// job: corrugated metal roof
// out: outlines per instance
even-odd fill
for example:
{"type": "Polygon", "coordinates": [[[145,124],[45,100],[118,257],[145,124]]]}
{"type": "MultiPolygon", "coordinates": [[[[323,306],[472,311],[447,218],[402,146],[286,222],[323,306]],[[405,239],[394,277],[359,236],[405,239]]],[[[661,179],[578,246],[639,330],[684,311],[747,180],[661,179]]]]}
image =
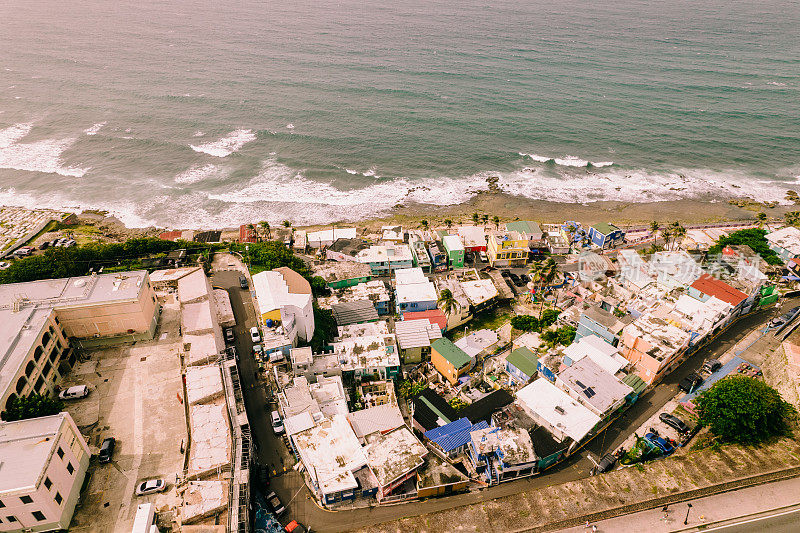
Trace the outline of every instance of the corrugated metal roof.
{"type": "Polygon", "coordinates": [[[424,436],[439,446],[446,453],[465,445],[470,439],[470,432],[490,427],[486,421],[481,421],[473,425],[468,418],[464,417],[441,427],[435,428],[424,433],[424,436]]]}
{"type": "Polygon", "coordinates": [[[536,374],[537,368],[537,363],[538,359],[535,354],[525,347],[520,347],[510,353],[505,360],[521,371],[526,375],[530,377],[536,374]]]}
{"type": "Polygon", "coordinates": [[[623,378],[621,382],[629,386],[633,389],[635,394],[639,394],[647,387],[647,383],[643,381],[640,377],[634,374],[630,374],[623,378]]]}
{"type": "Polygon", "coordinates": [[[366,322],[377,321],[379,318],[377,311],[370,300],[359,300],[351,302],[345,302],[333,305],[332,309],[337,325],[341,326],[366,322]]]}

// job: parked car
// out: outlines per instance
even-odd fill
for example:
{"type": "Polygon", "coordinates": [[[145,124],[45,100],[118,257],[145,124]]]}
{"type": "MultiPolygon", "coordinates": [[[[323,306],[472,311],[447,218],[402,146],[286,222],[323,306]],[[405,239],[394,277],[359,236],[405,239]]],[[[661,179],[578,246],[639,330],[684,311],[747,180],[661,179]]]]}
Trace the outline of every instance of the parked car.
{"type": "Polygon", "coordinates": [[[277,363],[284,361],[284,355],[282,351],[278,350],[275,351],[269,354],[269,361],[274,364],[277,363]]]}
{"type": "Polygon", "coordinates": [[[271,413],[271,420],[273,432],[277,435],[284,433],[285,429],[282,420],[278,411],[274,409],[271,413]]]}
{"type": "Polygon", "coordinates": [[[146,495],[164,491],[166,488],[166,482],[162,479],[154,479],[139,483],[136,488],[136,495],[146,495]]]}
{"type": "Polygon", "coordinates": [[[23,247],[18,249],[13,253],[16,255],[20,257],[26,256],[30,256],[31,255],[33,251],[31,248],[27,247],[23,247]]]}
{"type": "Polygon", "coordinates": [[[101,445],[98,456],[99,461],[102,465],[110,462],[115,448],[115,437],[109,437],[104,439],[101,445]]]}
{"type": "Polygon", "coordinates": [[[88,396],[89,392],[88,386],[84,385],[76,385],[61,391],[58,396],[61,400],[65,400],[78,399],[88,396]]]}
{"type": "Polygon", "coordinates": [[[511,274],[510,270],[505,269],[501,271],[501,276],[506,278],[510,278],[512,273],[511,274]]]}
{"type": "Polygon", "coordinates": [[[0,262],[0,270],[4,270],[9,268],[11,266],[10,263],[6,262],[0,262]]]}
{"type": "Polygon", "coordinates": [[[617,456],[611,453],[608,453],[602,457],[598,464],[596,468],[596,473],[604,473],[611,470],[617,462],[617,456]]]}
{"type": "Polygon", "coordinates": [[[254,344],[253,347],[254,356],[259,357],[263,356],[263,348],[261,344],[254,344]]]}
{"type": "Polygon", "coordinates": [[[50,247],[50,241],[43,241],[38,247],[39,250],[44,250],[50,247]]]}
{"type": "Polygon", "coordinates": [[[274,491],[270,491],[270,493],[266,496],[267,504],[271,507],[274,514],[279,517],[287,511],[284,506],[274,491]]]}
{"type": "Polygon", "coordinates": [[[77,242],[71,238],[64,243],[64,247],[72,247],[77,245],[77,242]]]}
{"type": "Polygon", "coordinates": [[[800,306],[791,309],[778,317],[774,318],[769,322],[769,326],[773,328],[779,327],[783,325],[787,322],[800,310],[800,306]]]}
{"type": "Polygon", "coordinates": [[[235,339],[234,331],[233,328],[226,328],[225,331],[225,340],[228,342],[233,343],[235,339]]]}
{"type": "Polygon", "coordinates": [[[299,523],[295,519],[285,526],[285,533],[310,533],[310,529],[307,528],[303,525],[299,523]]]}
{"type": "Polygon", "coordinates": [[[699,386],[703,383],[704,379],[701,375],[695,372],[693,372],[684,378],[679,382],[679,388],[685,392],[690,393],[696,391],[699,386]]]}
{"type": "Polygon", "coordinates": [[[704,372],[710,374],[716,371],[722,367],[722,363],[716,359],[710,359],[704,363],[701,369],[704,372]]]}
{"type": "Polygon", "coordinates": [[[240,276],[239,279],[239,283],[241,288],[245,290],[249,289],[249,283],[246,277],[244,276],[240,276]]]}
{"type": "Polygon", "coordinates": [[[234,358],[238,363],[239,359],[239,355],[238,352],[234,346],[231,346],[227,348],[227,352],[234,357],[234,358]]]}
{"type": "Polygon", "coordinates": [[[250,329],[251,338],[253,343],[259,343],[261,340],[260,333],[258,327],[255,326],[250,329]]]}
{"type": "Polygon", "coordinates": [[[486,263],[487,261],[488,263],[488,258],[487,254],[483,251],[479,251],[479,256],[481,261],[486,263]]]}
{"type": "Polygon", "coordinates": [[[675,429],[681,433],[690,433],[690,428],[682,420],[671,414],[667,413],[661,413],[658,418],[664,423],[675,429]]]}
{"type": "Polygon", "coordinates": [[[670,455],[675,451],[675,447],[667,441],[658,435],[649,431],[644,437],[648,440],[662,451],[664,455],[670,455]]]}

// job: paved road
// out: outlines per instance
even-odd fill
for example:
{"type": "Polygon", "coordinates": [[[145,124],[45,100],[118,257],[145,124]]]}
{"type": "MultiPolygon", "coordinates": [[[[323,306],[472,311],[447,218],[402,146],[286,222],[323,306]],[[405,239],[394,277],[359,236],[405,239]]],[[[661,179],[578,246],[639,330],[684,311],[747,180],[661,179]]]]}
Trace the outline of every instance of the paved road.
{"type": "Polygon", "coordinates": [[[796,533],[800,531],[800,508],[788,511],[783,511],[764,517],[744,520],[738,523],[721,526],[705,528],[701,531],[709,532],[730,533],[751,533],[755,531],[761,531],[773,533],[796,533]]]}
{"type": "MultiPolygon", "coordinates": [[[[371,525],[407,516],[413,516],[510,495],[532,488],[564,483],[587,477],[594,464],[587,456],[588,452],[598,457],[622,444],[625,438],[677,394],[677,383],[692,371],[696,371],[707,358],[720,356],[753,329],[777,314],[775,310],[769,309],[742,320],[724,333],[708,346],[700,350],[666,378],[659,386],[639,399],[636,404],[611,426],[589,443],[581,454],[577,454],[541,476],[511,482],[487,489],[449,497],[400,505],[332,512],[319,508],[314,502],[300,475],[293,471],[272,479],[271,486],[288,506],[287,520],[295,519],[310,526],[316,531],[342,531],[371,525]]],[[[235,329],[237,350],[240,354],[240,369],[246,405],[252,433],[258,447],[256,458],[279,473],[283,468],[281,459],[288,456],[282,441],[273,434],[268,422],[269,405],[265,389],[256,378],[249,328],[257,324],[251,293],[239,288],[239,271],[222,271],[212,274],[212,285],[228,290],[237,324],[235,329]]],[[[798,303],[785,304],[785,309],[798,303]]]]}

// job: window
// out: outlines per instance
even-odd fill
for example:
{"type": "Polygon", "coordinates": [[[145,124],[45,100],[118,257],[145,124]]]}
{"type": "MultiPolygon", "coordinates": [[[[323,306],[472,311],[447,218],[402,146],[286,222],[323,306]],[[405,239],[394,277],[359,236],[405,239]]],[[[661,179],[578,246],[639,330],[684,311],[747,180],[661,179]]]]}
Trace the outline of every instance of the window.
{"type": "Polygon", "coordinates": [[[63,499],[59,492],[56,492],[55,498],[56,503],[60,505],[62,503],[63,499]]]}
{"type": "Polygon", "coordinates": [[[20,499],[23,504],[29,504],[33,502],[33,500],[30,496],[26,495],[22,496],[21,495],[20,499]]]}
{"type": "Polygon", "coordinates": [[[48,476],[46,477],[44,481],[44,483],[45,487],[49,490],[52,486],[52,483],[48,476]]]}
{"type": "Polygon", "coordinates": [[[0,508],[6,507],[5,506],[5,505],[2,501],[1,499],[0,502],[0,508]]]}
{"type": "Polygon", "coordinates": [[[62,459],[64,458],[64,453],[61,447],[59,445],[59,447],[57,450],[57,454],[61,460],[62,459]]]}
{"type": "Polygon", "coordinates": [[[46,520],[46,518],[44,514],[40,511],[34,511],[32,514],[34,518],[38,521],[42,521],[46,520]]]}
{"type": "Polygon", "coordinates": [[[6,516],[6,520],[10,523],[12,523],[17,522],[17,521],[16,517],[12,515],[13,516],[6,516]]]}
{"type": "Polygon", "coordinates": [[[71,463],[72,462],[68,462],[67,467],[67,472],[68,470],[69,474],[73,474],[74,470],[74,468],[71,463]]]}

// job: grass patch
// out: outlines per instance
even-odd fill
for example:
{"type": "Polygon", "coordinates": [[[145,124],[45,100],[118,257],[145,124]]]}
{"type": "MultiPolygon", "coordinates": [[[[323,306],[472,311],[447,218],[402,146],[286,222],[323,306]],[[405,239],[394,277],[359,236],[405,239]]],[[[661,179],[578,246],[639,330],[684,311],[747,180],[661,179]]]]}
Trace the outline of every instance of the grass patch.
{"type": "Polygon", "coordinates": [[[644,472],[645,470],[644,466],[640,463],[637,463],[635,467],[640,472],[644,472]]]}
{"type": "Polygon", "coordinates": [[[474,316],[472,320],[448,333],[447,336],[453,341],[460,339],[465,335],[465,328],[473,332],[482,329],[488,329],[495,330],[510,320],[511,314],[510,308],[504,307],[499,307],[481,312],[474,316]]]}
{"type": "Polygon", "coordinates": [[[631,488],[628,486],[626,486],[622,488],[623,493],[624,492],[629,493],[631,492],[631,488]]]}

